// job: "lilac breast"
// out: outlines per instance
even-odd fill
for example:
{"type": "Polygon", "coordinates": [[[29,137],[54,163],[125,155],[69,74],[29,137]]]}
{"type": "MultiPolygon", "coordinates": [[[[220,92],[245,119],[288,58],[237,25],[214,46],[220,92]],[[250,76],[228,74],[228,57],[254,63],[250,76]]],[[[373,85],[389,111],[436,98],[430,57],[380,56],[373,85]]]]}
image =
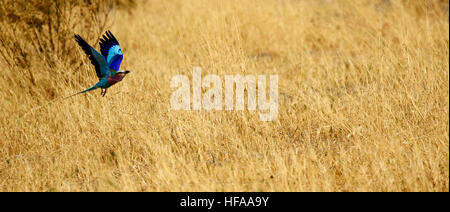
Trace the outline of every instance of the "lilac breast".
{"type": "Polygon", "coordinates": [[[112,77],[110,76],[107,78],[108,84],[112,85],[116,83],[121,81],[123,78],[123,77],[114,76],[112,77]]]}

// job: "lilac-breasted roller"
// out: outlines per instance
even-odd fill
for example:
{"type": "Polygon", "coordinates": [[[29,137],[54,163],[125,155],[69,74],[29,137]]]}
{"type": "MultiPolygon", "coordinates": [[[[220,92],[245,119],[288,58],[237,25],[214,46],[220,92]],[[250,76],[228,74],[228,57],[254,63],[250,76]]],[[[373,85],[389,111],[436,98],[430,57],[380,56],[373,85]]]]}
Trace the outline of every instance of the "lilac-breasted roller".
{"type": "Polygon", "coordinates": [[[74,38],[88,56],[91,62],[95,66],[96,74],[100,81],[93,86],[85,90],[78,93],[77,94],[83,93],[100,88],[102,89],[101,94],[103,96],[105,95],[108,88],[113,85],[122,80],[130,71],[126,70],[121,70],[119,69],[121,62],[123,58],[123,54],[120,46],[117,40],[111,32],[107,31],[100,40],[100,48],[101,54],[87,43],[82,37],[76,34],[74,38]]]}

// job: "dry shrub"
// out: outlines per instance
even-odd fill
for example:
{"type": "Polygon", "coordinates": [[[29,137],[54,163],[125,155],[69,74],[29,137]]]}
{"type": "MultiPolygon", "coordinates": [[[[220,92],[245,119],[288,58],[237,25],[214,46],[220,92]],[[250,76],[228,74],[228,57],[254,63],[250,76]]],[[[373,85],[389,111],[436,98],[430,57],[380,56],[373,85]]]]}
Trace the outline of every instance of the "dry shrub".
{"type": "MultiPolygon", "coordinates": [[[[102,31],[101,12],[103,7],[96,7],[83,3],[44,3],[53,13],[66,10],[62,33],[56,33],[56,15],[52,15],[51,34],[45,13],[31,6],[17,7],[2,2],[1,16],[2,54],[0,61],[6,68],[0,77],[0,191],[449,191],[449,49],[448,1],[384,0],[214,0],[165,1],[148,0],[126,4],[118,2],[117,18],[111,29],[120,41],[124,54],[122,67],[133,71],[125,80],[111,88],[104,98],[93,92],[47,105],[39,103],[51,99],[52,90],[57,95],[70,93],[90,85],[96,80],[92,66],[73,40],[72,33],[80,33],[92,45],[102,31]],[[170,106],[170,95],[175,89],[170,87],[170,79],[179,73],[192,77],[192,66],[201,66],[203,74],[279,75],[279,113],[276,121],[260,122],[257,111],[173,111],[170,106]]],[[[35,1],[18,3],[7,1],[11,4],[33,5],[35,1]]]]}
{"type": "MultiPolygon", "coordinates": [[[[89,0],[75,1],[60,0],[54,1],[37,0],[27,1],[4,0],[0,2],[0,47],[1,62],[8,68],[7,80],[10,86],[17,86],[22,88],[23,92],[38,96],[42,95],[47,99],[56,97],[60,87],[75,86],[81,82],[85,82],[85,78],[72,76],[84,65],[89,65],[85,57],[79,55],[79,50],[73,39],[74,34],[80,34],[95,47],[98,47],[99,36],[110,27],[114,20],[114,5],[130,7],[134,1],[89,0]]],[[[93,75],[92,70],[83,74],[93,75]]]]}

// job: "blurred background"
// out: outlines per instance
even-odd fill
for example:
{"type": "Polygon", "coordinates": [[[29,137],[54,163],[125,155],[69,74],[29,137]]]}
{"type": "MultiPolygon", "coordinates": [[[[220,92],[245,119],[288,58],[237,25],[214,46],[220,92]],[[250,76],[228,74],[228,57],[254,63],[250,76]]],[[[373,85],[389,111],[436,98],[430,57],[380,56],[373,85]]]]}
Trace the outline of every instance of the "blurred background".
{"type": "Polygon", "coordinates": [[[120,0],[46,1],[42,0],[2,0],[0,4],[0,108],[0,191],[448,191],[449,185],[449,4],[448,0],[227,0],[156,1],[120,0]],[[254,74],[277,74],[279,78],[279,116],[274,122],[261,122],[256,111],[174,111],[170,109],[170,79],[177,74],[191,75],[193,66],[201,66],[203,74],[254,74]],[[74,34],[79,34],[98,50],[99,37],[107,30],[111,30],[121,44],[124,56],[121,68],[132,71],[122,82],[110,88],[103,99],[97,91],[64,100],[58,98],[86,89],[97,81],[95,70],[74,40],[74,34]]]}

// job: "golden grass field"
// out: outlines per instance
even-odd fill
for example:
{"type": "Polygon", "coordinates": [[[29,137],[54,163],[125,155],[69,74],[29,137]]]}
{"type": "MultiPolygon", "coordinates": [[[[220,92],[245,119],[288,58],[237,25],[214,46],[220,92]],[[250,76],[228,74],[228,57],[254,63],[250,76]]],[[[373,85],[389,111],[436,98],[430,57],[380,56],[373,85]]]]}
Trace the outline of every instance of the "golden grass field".
{"type": "Polygon", "coordinates": [[[0,57],[2,72],[0,79],[0,191],[449,191],[449,25],[448,0],[417,1],[413,0],[216,0],[150,1],[116,1],[103,28],[96,26],[105,20],[95,14],[88,15],[82,11],[101,12],[106,8],[82,5],[51,5],[37,7],[35,16],[31,17],[30,7],[12,9],[0,3],[0,57]],[[276,121],[261,122],[257,111],[173,111],[170,105],[170,95],[175,89],[170,87],[170,79],[179,73],[191,77],[194,65],[202,68],[202,74],[279,75],[279,109],[276,121]],[[118,39],[124,52],[124,60],[121,67],[132,71],[123,81],[111,87],[104,98],[98,90],[64,100],[60,98],[85,89],[97,82],[94,68],[73,39],[73,33],[81,34],[92,46],[106,29],[110,29],[118,39]],[[62,7],[58,18],[50,17],[56,7],[62,7]],[[63,23],[55,31],[56,21],[63,23]]]}

